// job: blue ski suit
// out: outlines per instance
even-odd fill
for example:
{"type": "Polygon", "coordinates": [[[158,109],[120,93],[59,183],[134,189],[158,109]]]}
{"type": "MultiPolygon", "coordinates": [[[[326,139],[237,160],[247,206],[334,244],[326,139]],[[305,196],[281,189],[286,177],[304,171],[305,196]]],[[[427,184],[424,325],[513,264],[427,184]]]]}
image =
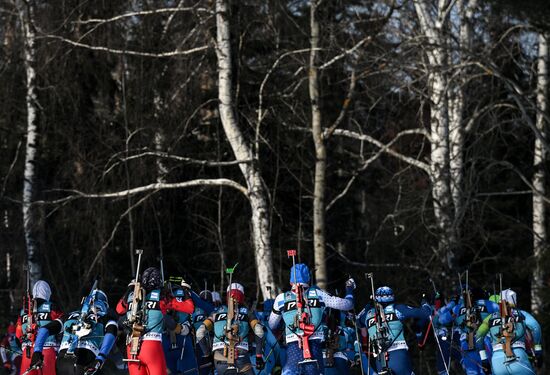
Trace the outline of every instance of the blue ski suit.
{"type": "Polygon", "coordinates": [[[447,369],[449,368],[452,360],[460,362],[461,358],[460,345],[460,336],[453,328],[452,309],[456,306],[456,302],[453,301],[437,310],[433,318],[433,328],[437,336],[436,349],[436,367],[438,375],[448,375],[447,369]]]}
{"type": "MultiPolygon", "coordinates": [[[[174,374],[179,372],[191,375],[198,375],[198,368],[195,353],[195,349],[193,344],[191,315],[185,312],[173,311],[168,314],[175,322],[173,329],[168,329],[163,333],[162,338],[163,351],[165,355],[167,368],[174,374]]],[[[176,301],[181,302],[192,297],[182,288],[177,288],[172,292],[176,301]]]]}
{"type": "Polygon", "coordinates": [[[483,320],[492,313],[499,311],[499,305],[489,300],[482,299],[473,302],[471,310],[467,309],[463,301],[460,302],[454,306],[448,304],[449,309],[439,315],[439,319],[442,324],[452,322],[456,331],[454,334],[459,336],[460,340],[461,363],[466,375],[484,375],[482,364],[482,359],[481,355],[485,355],[483,342],[474,342],[474,348],[469,347],[468,339],[469,335],[475,335],[477,329],[483,320]],[[478,322],[477,325],[471,323],[467,320],[470,316],[478,322]]]}
{"type": "Polygon", "coordinates": [[[304,286],[304,297],[307,301],[307,305],[304,309],[308,312],[311,324],[314,326],[314,331],[308,338],[313,361],[306,363],[302,363],[304,360],[303,353],[299,342],[304,333],[300,328],[294,325],[296,314],[297,316],[296,295],[293,291],[280,294],[276,297],[272,311],[269,317],[269,325],[270,329],[275,330],[281,321],[284,321],[285,331],[285,340],[287,344],[287,357],[286,362],[283,367],[282,375],[293,375],[297,374],[308,375],[316,375],[323,374],[324,369],[322,347],[325,339],[324,335],[323,314],[326,307],[347,311],[351,310],[354,307],[352,289],[346,291],[346,298],[341,298],[332,296],[327,292],[314,286],[310,287],[304,286]]]}
{"type": "Polygon", "coordinates": [[[340,311],[338,323],[333,332],[327,332],[327,337],[329,337],[331,342],[327,342],[327,346],[331,344],[331,349],[327,348],[323,351],[325,363],[325,375],[346,375],[350,373],[350,367],[355,358],[355,345],[354,345],[356,338],[355,329],[347,326],[346,325],[347,314],[340,311]],[[333,365],[331,367],[327,360],[328,360],[329,350],[332,350],[333,365]]]}
{"type": "MultiPolygon", "coordinates": [[[[191,296],[195,305],[195,309],[192,315],[192,323],[194,331],[196,332],[208,316],[215,310],[215,306],[207,301],[204,300],[194,292],[191,292],[191,296]]],[[[213,369],[213,364],[207,354],[203,352],[199,345],[196,345],[195,349],[195,353],[200,375],[208,375],[212,373],[213,369]]],[[[207,346],[211,348],[211,342],[210,337],[207,337],[207,346]]]]}
{"type": "Polygon", "coordinates": [[[476,334],[476,339],[481,342],[484,336],[488,335],[492,347],[491,366],[493,375],[534,375],[535,373],[530,361],[529,355],[534,355],[537,359],[542,355],[541,334],[541,328],[539,324],[532,315],[525,311],[512,308],[510,317],[506,318],[506,322],[513,322],[513,335],[511,346],[514,355],[511,359],[506,356],[504,348],[505,344],[505,339],[502,335],[503,318],[501,316],[500,311],[495,312],[487,317],[476,334]]]}
{"type": "Polygon", "coordinates": [[[408,319],[416,319],[416,324],[415,331],[418,339],[422,337],[421,331],[428,325],[431,312],[431,307],[427,304],[423,304],[421,308],[417,308],[402,304],[388,303],[390,304],[382,304],[384,315],[384,322],[378,315],[375,308],[371,306],[367,307],[359,316],[360,325],[363,333],[366,329],[369,342],[369,352],[373,352],[372,365],[370,360],[363,363],[364,368],[367,374],[373,374],[372,367],[376,367],[377,372],[387,368],[391,369],[395,375],[414,375],[411,359],[408,352],[408,346],[405,340],[404,333],[404,326],[403,322],[408,319]]]}

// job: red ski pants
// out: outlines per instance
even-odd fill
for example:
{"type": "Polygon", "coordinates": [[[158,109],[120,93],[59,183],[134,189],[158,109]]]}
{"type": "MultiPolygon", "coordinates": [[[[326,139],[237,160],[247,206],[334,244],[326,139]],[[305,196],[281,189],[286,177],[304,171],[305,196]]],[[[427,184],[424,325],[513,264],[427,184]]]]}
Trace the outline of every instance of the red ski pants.
{"type": "MultiPolygon", "coordinates": [[[[137,358],[140,362],[128,362],[128,367],[130,375],[167,375],[167,368],[161,341],[147,340],[142,340],[141,347],[137,358]]],[[[129,345],[127,348],[127,354],[128,358],[131,358],[129,345]]]]}
{"type": "MultiPolygon", "coordinates": [[[[32,371],[27,375],[56,375],[56,368],[55,364],[56,360],[56,352],[55,348],[48,347],[50,348],[44,348],[42,352],[44,359],[43,365],[41,369],[32,371]]],[[[21,365],[20,374],[23,374],[30,366],[31,358],[27,358],[24,349],[23,352],[21,365]]],[[[31,356],[32,358],[32,351],[31,356]]]]}

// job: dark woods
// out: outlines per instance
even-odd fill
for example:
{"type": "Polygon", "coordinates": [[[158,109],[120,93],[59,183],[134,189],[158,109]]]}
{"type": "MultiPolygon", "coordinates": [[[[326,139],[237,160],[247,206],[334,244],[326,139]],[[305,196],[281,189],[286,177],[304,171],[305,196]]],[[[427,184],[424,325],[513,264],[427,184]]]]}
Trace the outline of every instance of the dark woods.
{"type": "MultiPolygon", "coordinates": [[[[184,276],[195,289],[225,287],[224,268],[240,263],[235,278],[244,283],[249,300],[261,299],[266,292],[257,281],[255,253],[258,247],[250,196],[258,193],[245,177],[244,165],[254,165],[261,175],[272,256],[262,261],[272,263],[274,288],[288,286],[287,248],[297,248],[300,260],[313,265],[315,183],[325,188],[324,211],[328,289],[341,291],[348,273],[356,277],[360,304],[370,296],[362,274],[373,270],[377,283],[391,283],[401,300],[417,304],[422,292],[431,292],[430,277],[445,294],[456,293],[459,272],[469,269],[472,282],[493,292],[497,272],[503,272],[505,287],[516,287],[522,307],[530,308],[533,272],[548,269],[548,256],[533,257],[534,238],[542,238],[541,249],[546,250],[546,238],[533,233],[533,196],[547,195],[534,185],[535,173],[547,171],[546,159],[533,163],[537,138],[545,155],[548,145],[543,128],[536,127],[549,119],[538,98],[548,98],[548,89],[539,92],[539,35],[549,32],[545,1],[530,1],[519,11],[514,1],[459,2],[446,12],[427,1],[319,1],[315,17],[320,26],[316,60],[318,99],[311,96],[311,21],[309,1],[231,1],[226,17],[230,27],[233,111],[237,126],[254,157],[238,162],[219,108],[219,64],[215,1],[74,1],[2,0],[0,8],[0,170],[2,319],[14,318],[25,283],[23,267],[27,259],[22,198],[28,149],[28,64],[34,68],[36,98],[30,101],[37,114],[36,154],[32,182],[32,227],[43,278],[51,283],[55,298],[68,311],[76,306],[96,274],[114,302],[132,277],[133,251],[143,247],[147,266],[156,265],[162,254],[166,275],[184,276]],[[324,181],[315,180],[316,153],[312,136],[312,102],[318,101],[326,156],[324,181]],[[23,33],[25,22],[34,32],[34,62],[25,57],[28,34],[23,33]],[[238,183],[246,194],[220,180],[238,183]],[[127,190],[159,183],[138,193],[127,190]],[[120,192],[112,197],[84,196],[120,192]],[[471,27],[468,35],[460,32],[464,25],[471,27]],[[176,185],[194,180],[193,186],[176,185]]],[[[548,310],[548,276],[542,278],[542,311],[548,310]]]]}

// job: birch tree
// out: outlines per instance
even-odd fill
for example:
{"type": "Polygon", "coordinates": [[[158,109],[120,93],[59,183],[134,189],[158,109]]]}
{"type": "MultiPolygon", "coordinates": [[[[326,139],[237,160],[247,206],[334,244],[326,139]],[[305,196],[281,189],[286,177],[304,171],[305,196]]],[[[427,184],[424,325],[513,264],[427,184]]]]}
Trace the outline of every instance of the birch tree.
{"type": "Polygon", "coordinates": [[[467,63],[472,45],[472,24],[474,12],[477,5],[477,0],[458,0],[456,6],[458,15],[459,29],[458,43],[455,62],[450,57],[450,62],[457,65],[456,79],[449,95],[450,108],[449,115],[450,120],[449,127],[449,140],[450,146],[449,151],[450,155],[449,159],[450,167],[450,188],[452,196],[454,211],[454,216],[456,231],[460,232],[460,220],[463,215],[463,207],[464,154],[464,139],[465,135],[464,116],[464,111],[466,96],[467,79],[466,74],[467,63]]]}
{"type": "Polygon", "coordinates": [[[310,0],[310,47],[309,70],[309,92],[311,104],[311,124],[313,140],[315,151],[314,191],[313,204],[313,235],[315,274],[316,284],[321,288],[326,288],[327,279],[326,262],[325,229],[325,207],[326,173],[326,159],[327,155],[325,142],[323,133],[322,120],[319,95],[319,70],[317,64],[317,57],[319,48],[320,34],[320,29],[316,14],[318,4],[318,0],[310,0]]]}
{"type": "Polygon", "coordinates": [[[262,180],[259,165],[258,155],[254,155],[252,145],[245,138],[239,126],[234,110],[232,83],[232,57],[229,18],[227,0],[216,0],[216,25],[217,29],[216,50],[218,69],[218,95],[220,116],[223,129],[237,160],[253,160],[253,163],[240,163],[239,167],[246,182],[248,190],[251,212],[252,241],[254,245],[256,268],[263,299],[270,298],[267,286],[273,286],[274,282],[273,274],[272,253],[270,239],[270,221],[267,193],[262,180]]]}
{"type": "Polygon", "coordinates": [[[428,94],[430,101],[430,177],[432,188],[432,196],[435,219],[440,232],[438,249],[441,258],[446,260],[447,266],[451,269],[455,268],[461,254],[460,245],[460,222],[464,212],[463,202],[464,150],[465,123],[464,111],[466,98],[467,76],[467,69],[472,41],[472,21],[478,0],[461,0],[455,1],[439,0],[433,13],[429,0],[417,0],[414,4],[422,35],[427,42],[426,53],[427,58],[428,94]],[[453,22],[458,34],[457,38],[453,38],[450,16],[454,8],[456,13],[456,18],[453,22]]]}
{"type": "MultiPolygon", "coordinates": [[[[542,261],[546,251],[547,243],[546,214],[546,210],[544,198],[546,194],[546,176],[545,171],[546,151],[540,137],[536,137],[534,147],[534,157],[533,161],[534,173],[532,180],[532,184],[534,188],[533,197],[533,216],[532,220],[533,238],[534,268],[531,286],[531,309],[537,315],[543,311],[543,299],[544,277],[545,273],[542,261]]],[[[545,138],[546,134],[546,127],[545,127],[548,105],[548,35],[540,32],[538,42],[538,52],[537,73],[536,100],[537,104],[536,125],[541,135],[545,138]]]]}
{"type": "Polygon", "coordinates": [[[449,105],[447,98],[447,82],[445,68],[448,67],[447,52],[445,48],[446,42],[444,38],[451,4],[449,0],[440,0],[437,9],[437,13],[433,17],[430,8],[430,2],[425,0],[417,0],[414,4],[422,33],[428,45],[426,52],[428,63],[428,93],[430,101],[430,178],[432,189],[432,196],[435,220],[440,232],[439,238],[438,251],[441,259],[445,259],[450,269],[455,261],[453,248],[457,241],[457,237],[453,223],[452,198],[449,180],[449,105]]]}
{"type": "Polygon", "coordinates": [[[16,4],[18,10],[24,43],[24,64],[26,75],[26,98],[27,120],[24,177],[22,200],[23,222],[25,240],[27,252],[27,261],[32,285],[42,277],[42,270],[40,257],[39,236],[40,217],[38,209],[31,204],[36,194],[36,159],[38,136],[38,128],[40,109],[37,95],[35,61],[36,53],[36,37],[33,23],[34,11],[34,5],[33,0],[18,0],[16,4]]]}

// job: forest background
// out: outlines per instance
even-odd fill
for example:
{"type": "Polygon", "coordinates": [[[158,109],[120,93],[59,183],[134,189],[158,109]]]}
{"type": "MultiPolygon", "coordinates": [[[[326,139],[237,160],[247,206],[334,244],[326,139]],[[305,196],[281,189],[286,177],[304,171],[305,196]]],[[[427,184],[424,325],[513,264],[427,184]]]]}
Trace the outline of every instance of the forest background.
{"type": "Polygon", "coordinates": [[[497,273],[503,273],[504,286],[517,290],[521,308],[533,311],[547,328],[550,323],[547,220],[548,122],[548,39],[550,35],[550,8],[545,0],[329,0],[182,0],[84,1],[0,0],[0,209],[2,216],[0,235],[0,317],[4,323],[16,316],[26,285],[24,266],[29,266],[32,281],[42,278],[51,283],[55,298],[67,312],[75,308],[97,275],[114,304],[135,272],[135,249],[143,248],[145,265],[158,265],[162,256],[166,275],[184,276],[198,291],[205,286],[225,289],[225,268],[239,262],[235,278],[245,285],[249,299],[260,302],[288,284],[288,249],[297,248],[300,261],[310,264],[318,285],[340,293],[349,274],[358,281],[357,299],[362,306],[371,294],[363,273],[374,272],[377,285],[391,284],[400,301],[418,305],[422,293],[433,293],[431,279],[446,296],[457,292],[460,275],[469,270],[469,284],[498,290],[497,273]]]}

